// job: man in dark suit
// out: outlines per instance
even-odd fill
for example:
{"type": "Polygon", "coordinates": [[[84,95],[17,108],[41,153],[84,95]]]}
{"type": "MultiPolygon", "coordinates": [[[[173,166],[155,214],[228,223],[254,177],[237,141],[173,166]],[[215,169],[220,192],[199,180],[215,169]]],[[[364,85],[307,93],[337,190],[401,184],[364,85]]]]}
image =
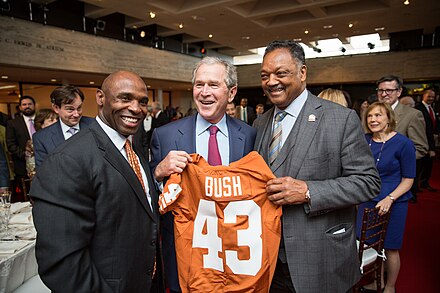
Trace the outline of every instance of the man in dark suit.
{"type": "MultiPolygon", "coordinates": [[[[214,57],[206,57],[199,62],[193,73],[193,99],[198,111],[197,115],[187,117],[158,128],[153,131],[151,147],[152,159],[151,164],[154,169],[154,176],[157,181],[161,182],[173,173],[181,173],[191,159],[189,154],[198,153],[208,159],[208,142],[210,134],[210,128],[213,124],[218,127],[217,137],[222,165],[228,165],[232,162],[239,160],[253,149],[256,131],[242,121],[225,114],[227,103],[232,101],[237,91],[237,75],[235,67],[230,63],[214,57]]],[[[164,254],[164,266],[169,288],[173,292],[181,292],[177,276],[177,269],[174,243],[173,220],[171,213],[166,213],[163,218],[162,231],[164,254]]]]}
{"type": "Polygon", "coordinates": [[[37,233],[36,254],[40,277],[49,289],[55,292],[159,292],[157,286],[160,286],[159,232],[158,200],[148,163],[142,157],[135,154],[130,146],[133,135],[141,125],[145,116],[148,102],[146,85],[137,74],[126,71],[120,71],[112,74],[106,78],[96,96],[99,111],[98,116],[88,129],[83,130],[48,156],[40,167],[34,180],[30,192],[34,200],[33,215],[37,233]]]}
{"type": "Polygon", "coordinates": [[[15,194],[16,187],[21,185],[22,179],[28,178],[27,173],[26,166],[25,153],[26,143],[31,139],[32,135],[35,131],[34,125],[35,111],[35,101],[33,97],[29,96],[22,96],[19,100],[19,109],[22,114],[13,119],[12,119],[7,122],[6,133],[6,137],[7,149],[12,157],[15,175],[13,187],[13,201],[20,201],[24,200],[21,194],[15,194]]]}
{"type": "Polygon", "coordinates": [[[58,87],[52,92],[50,96],[54,111],[59,115],[59,119],[56,123],[37,132],[33,137],[33,141],[36,167],[40,166],[47,155],[51,153],[54,149],[66,140],[81,130],[86,128],[95,120],[92,118],[82,116],[82,105],[85,97],[82,91],[77,87],[69,85],[58,87]]]}
{"type": "Polygon", "coordinates": [[[257,129],[255,148],[267,162],[277,178],[268,181],[266,188],[269,194],[269,198],[274,204],[283,206],[283,237],[281,242],[277,266],[271,288],[271,292],[347,292],[360,278],[360,267],[355,238],[355,205],[374,198],[380,188],[380,179],[377,173],[372,155],[365,138],[356,112],[328,101],[318,98],[306,90],[306,70],[304,51],[298,43],[291,41],[273,41],[266,49],[261,69],[262,87],[266,95],[275,106],[255,121],[254,125],[257,129]]]}
{"type": "Polygon", "coordinates": [[[256,118],[254,109],[252,107],[248,106],[248,99],[243,97],[240,101],[240,106],[239,104],[236,108],[236,117],[250,125],[252,125],[254,120],[256,118]]]}
{"type": "Polygon", "coordinates": [[[158,102],[153,102],[152,105],[152,118],[153,116],[151,128],[153,130],[168,123],[169,121],[169,119],[167,115],[162,111],[162,107],[160,103],[158,102]]]}
{"type": "Polygon", "coordinates": [[[422,98],[422,102],[416,105],[416,109],[420,110],[423,115],[425,121],[426,129],[426,133],[428,144],[428,153],[423,157],[422,162],[421,171],[419,179],[419,184],[420,188],[429,190],[433,192],[438,191],[429,184],[429,181],[432,173],[433,161],[436,155],[436,150],[434,135],[438,133],[439,120],[437,116],[432,107],[435,97],[435,91],[430,88],[424,91],[422,98]]]}

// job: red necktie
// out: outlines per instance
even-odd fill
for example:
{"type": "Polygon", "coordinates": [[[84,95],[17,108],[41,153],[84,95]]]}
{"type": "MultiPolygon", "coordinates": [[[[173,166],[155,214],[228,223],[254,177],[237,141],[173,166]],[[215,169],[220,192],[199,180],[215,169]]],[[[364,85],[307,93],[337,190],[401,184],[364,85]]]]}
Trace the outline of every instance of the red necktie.
{"type": "Polygon", "coordinates": [[[221,157],[219,152],[217,140],[216,135],[218,131],[219,130],[217,126],[213,125],[209,127],[210,135],[208,145],[208,163],[212,166],[222,165],[221,157]]]}
{"type": "Polygon", "coordinates": [[[434,114],[434,113],[431,106],[428,106],[430,118],[431,118],[433,126],[433,129],[436,129],[436,120],[434,114]]]}
{"type": "Polygon", "coordinates": [[[142,177],[141,169],[140,168],[140,164],[136,155],[131,146],[131,144],[129,140],[127,139],[124,146],[126,151],[128,161],[130,165],[134,171],[140,182],[144,190],[145,191],[146,191],[144,183],[142,177]]]}

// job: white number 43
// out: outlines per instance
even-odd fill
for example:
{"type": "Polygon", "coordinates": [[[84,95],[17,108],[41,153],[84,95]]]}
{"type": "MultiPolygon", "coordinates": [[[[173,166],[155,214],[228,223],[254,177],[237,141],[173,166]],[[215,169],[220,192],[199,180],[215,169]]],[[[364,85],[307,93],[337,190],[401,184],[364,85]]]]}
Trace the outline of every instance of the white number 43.
{"type": "MultiPolygon", "coordinates": [[[[248,260],[242,260],[238,259],[238,253],[234,250],[225,250],[223,255],[225,256],[225,262],[234,274],[243,274],[255,276],[261,268],[262,260],[262,245],[261,208],[252,200],[244,200],[229,203],[224,210],[224,224],[231,224],[236,223],[237,216],[248,216],[248,228],[246,229],[237,231],[237,242],[238,246],[249,246],[250,255],[248,260]]],[[[194,224],[193,247],[198,248],[206,248],[209,252],[203,256],[203,267],[217,270],[222,272],[224,271],[223,260],[218,253],[222,251],[222,240],[218,235],[218,218],[214,201],[209,201],[201,199],[199,204],[197,213],[194,224]],[[203,228],[206,222],[206,233],[203,233],[203,228]]]]}

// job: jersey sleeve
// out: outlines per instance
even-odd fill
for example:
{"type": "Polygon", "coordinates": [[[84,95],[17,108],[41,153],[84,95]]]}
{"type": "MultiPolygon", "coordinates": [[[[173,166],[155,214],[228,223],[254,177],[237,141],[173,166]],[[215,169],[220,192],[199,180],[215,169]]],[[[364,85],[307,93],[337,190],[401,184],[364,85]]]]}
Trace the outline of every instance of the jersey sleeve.
{"type": "Polygon", "coordinates": [[[162,193],[159,197],[159,211],[162,215],[163,214],[173,209],[173,204],[179,197],[182,191],[181,182],[182,178],[181,174],[177,173],[171,175],[167,181],[166,185],[165,185],[162,193]]]}

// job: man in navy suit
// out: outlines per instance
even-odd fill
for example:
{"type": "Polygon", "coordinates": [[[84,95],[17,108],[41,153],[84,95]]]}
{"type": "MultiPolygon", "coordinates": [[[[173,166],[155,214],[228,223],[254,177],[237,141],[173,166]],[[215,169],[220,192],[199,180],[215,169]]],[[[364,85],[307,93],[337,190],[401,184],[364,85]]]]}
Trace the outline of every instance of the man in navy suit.
{"type": "MultiPolygon", "coordinates": [[[[191,159],[189,154],[197,153],[208,159],[208,152],[209,129],[213,124],[219,128],[217,137],[222,166],[240,159],[253,150],[256,133],[255,129],[245,123],[226,114],[226,105],[233,100],[237,92],[237,75],[235,67],[230,63],[214,57],[205,57],[197,65],[193,73],[193,98],[199,114],[184,118],[155,129],[152,136],[151,148],[152,158],[151,165],[154,171],[154,177],[159,182],[164,181],[170,174],[182,172],[191,159]]],[[[165,276],[170,292],[181,292],[178,280],[176,259],[174,243],[173,220],[171,213],[166,213],[162,220],[162,233],[165,276]]]]}
{"type": "Polygon", "coordinates": [[[148,163],[139,154],[139,150],[130,148],[133,136],[144,120],[147,110],[147,88],[142,78],[133,72],[119,71],[107,77],[97,92],[98,116],[88,128],[75,135],[46,158],[33,181],[30,193],[34,200],[33,214],[35,226],[37,230],[36,255],[39,273],[44,283],[54,292],[98,292],[102,293],[119,292],[161,292],[161,271],[159,251],[159,230],[158,199],[148,163]]]}
{"type": "Polygon", "coordinates": [[[56,123],[37,132],[33,137],[33,141],[36,167],[40,166],[47,155],[53,151],[59,145],[82,129],[87,128],[94,119],[89,117],[82,117],[82,105],[85,97],[82,91],[77,87],[69,85],[58,87],[52,92],[50,96],[54,111],[58,114],[60,119],[56,123]]]}

